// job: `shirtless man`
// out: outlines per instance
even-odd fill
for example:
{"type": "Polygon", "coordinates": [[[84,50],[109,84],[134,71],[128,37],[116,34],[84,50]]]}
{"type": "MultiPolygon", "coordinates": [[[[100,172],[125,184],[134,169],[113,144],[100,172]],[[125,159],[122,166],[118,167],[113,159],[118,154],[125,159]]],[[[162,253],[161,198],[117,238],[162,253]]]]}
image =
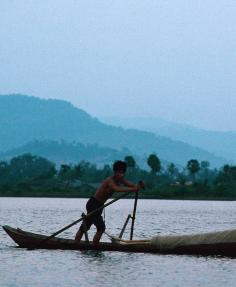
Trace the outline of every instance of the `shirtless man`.
{"type": "MultiPolygon", "coordinates": [[[[126,163],[122,161],[116,161],[113,166],[114,175],[105,179],[101,186],[97,190],[93,196],[87,202],[86,206],[87,214],[95,210],[100,207],[112,196],[114,192],[127,192],[132,191],[136,192],[144,186],[141,182],[137,185],[132,183],[128,181],[124,178],[127,167],[126,163]]],[[[92,224],[96,225],[97,231],[93,239],[93,244],[96,245],[99,243],[101,237],[105,230],[105,224],[102,217],[102,209],[93,215],[85,220],[87,230],[89,230],[92,224]]],[[[80,227],[74,239],[79,243],[84,233],[83,223],[80,227]]]]}

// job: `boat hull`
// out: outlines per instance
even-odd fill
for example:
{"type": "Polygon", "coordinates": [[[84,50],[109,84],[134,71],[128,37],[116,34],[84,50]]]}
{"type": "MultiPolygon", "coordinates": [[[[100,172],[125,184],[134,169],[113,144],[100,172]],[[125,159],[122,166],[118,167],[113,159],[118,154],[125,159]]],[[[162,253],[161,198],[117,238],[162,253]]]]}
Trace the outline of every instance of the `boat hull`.
{"type": "Polygon", "coordinates": [[[97,245],[93,245],[91,242],[89,243],[82,241],[78,244],[75,240],[60,238],[56,237],[44,242],[42,241],[48,236],[24,231],[20,229],[16,229],[9,226],[3,226],[3,228],[8,235],[17,243],[18,247],[24,248],[43,249],[51,249],[74,250],[85,250],[108,251],[131,252],[151,253],[168,254],[191,255],[196,255],[209,256],[214,255],[225,256],[229,257],[236,258],[236,242],[223,243],[207,244],[187,245],[183,246],[179,246],[172,249],[162,250],[159,249],[155,246],[148,242],[142,243],[143,242],[137,243],[117,243],[101,242],[97,245]]]}
{"type": "Polygon", "coordinates": [[[104,251],[139,252],[145,252],[154,253],[159,251],[154,247],[149,244],[129,244],[117,243],[101,242],[97,245],[93,245],[92,242],[87,243],[86,241],[82,241],[78,244],[75,240],[60,238],[56,237],[42,243],[43,240],[48,237],[48,236],[24,231],[20,229],[16,229],[9,226],[3,226],[3,228],[8,235],[19,245],[17,246],[22,248],[47,249],[52,249],[75,250],[89,250],[104,251]]]}

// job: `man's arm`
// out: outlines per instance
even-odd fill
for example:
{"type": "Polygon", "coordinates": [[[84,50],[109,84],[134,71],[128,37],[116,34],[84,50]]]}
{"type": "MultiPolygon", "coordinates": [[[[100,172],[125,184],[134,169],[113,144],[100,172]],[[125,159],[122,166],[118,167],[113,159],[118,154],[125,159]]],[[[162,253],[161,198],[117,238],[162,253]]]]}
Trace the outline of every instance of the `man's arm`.
{"type": "Polygon", "coordinates": [[[143,181],[139,181],[139,183],[137,185],[133,183],[128,181],[125,179],[123,179],[123,181],[124,185],[129,187],[133,187],[137,186],[139,190],[140,189],[144,189],[145,187],[145,185],[143,181]]]}
{"type": "Polygon", "coordinates": [[[108,184],[110,189],[111,189],[116,192],[126,192],[133,191],[135,192],[139,190],[139,186],[137,185],[132,184],[132,186],[119,186],[115,184],[112,180],[111,181],[110,179],[108,184]]]}
{"type": "Polygon", "coordinates": [[[128,187],[133,187],[138,186],[133,183],[125,179],[123,179],[123,184],[128,187]]]}

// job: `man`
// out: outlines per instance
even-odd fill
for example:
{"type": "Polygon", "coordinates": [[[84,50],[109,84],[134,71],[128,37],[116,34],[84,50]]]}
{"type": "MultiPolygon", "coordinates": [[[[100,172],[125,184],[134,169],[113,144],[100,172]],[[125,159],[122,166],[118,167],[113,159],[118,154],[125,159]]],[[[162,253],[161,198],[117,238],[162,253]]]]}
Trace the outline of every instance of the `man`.
{"type": "MultiPolygon", "coordinates": [[[[124,178],[127,167],[126,163],[122,161],[116,161],[113,166],[113,172],[114,172],[113,176],[106,178],[99,188],[97,190],[93,196],[87,202],[86,206],[87,214],[95,210],[104,205],[105,202],[112,196],[114,192],[131,192],[129,191],[137,192],[141,188],[143,188],[143,183],[139,183],[138,185],[132,183],[128,181],[124,178]]],[[[104,221],[102,217],[102,209],[101,209],[90,217],[85,219],[85,224],[88,231],[93,223],[97,229],[96,235],[95,233],[93,240],[93,244],[96,245],[99,243],[101,237],[105,230],[105,225],[104,221]]],[[[82,223],[74,239],[79,243],[84,233],[84,228],[82,223]]]]}

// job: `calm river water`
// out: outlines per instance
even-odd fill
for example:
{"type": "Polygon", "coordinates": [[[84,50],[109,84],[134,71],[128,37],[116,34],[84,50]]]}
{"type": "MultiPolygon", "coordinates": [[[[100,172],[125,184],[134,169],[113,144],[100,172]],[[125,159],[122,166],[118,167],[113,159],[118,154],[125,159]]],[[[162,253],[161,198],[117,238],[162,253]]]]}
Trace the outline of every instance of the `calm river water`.
{"type": "MultiPolygon", "coordinates": [[[[30,251],[14,248],[15,244],[0,227],[0,286],[36,287],[67,286],[123,286],[163,286],[236,286],[236,259],[213,257],[182,256],[147,254],[138,254],[114,252],[92,252],[50,250],[38,250],[30,251]]],[[[236,228],[236,202],[210,201],[178,201],[156,200],[139,200],[137,211],[134,234],[136,238],[148,238],[158,233],[163,234],[185,234],[236,228]]],[[[6,224],[39,233],[50,234],[80,217],[87,199],[15,198],[0,198],[0,225],[6,224]]],[[[117,235],[127,216],[133,210],[133,200],[122,199],[106,209],[106,219],[107,231],[117,235]]],[[[72,239],[76,231],[76,226],[64,232],[61,236],[72,239]]],[[[95,230],[91,228],[90,237],[95,230]]],[[[104,235],[103,240],[109,241],[104,235]]]]}

